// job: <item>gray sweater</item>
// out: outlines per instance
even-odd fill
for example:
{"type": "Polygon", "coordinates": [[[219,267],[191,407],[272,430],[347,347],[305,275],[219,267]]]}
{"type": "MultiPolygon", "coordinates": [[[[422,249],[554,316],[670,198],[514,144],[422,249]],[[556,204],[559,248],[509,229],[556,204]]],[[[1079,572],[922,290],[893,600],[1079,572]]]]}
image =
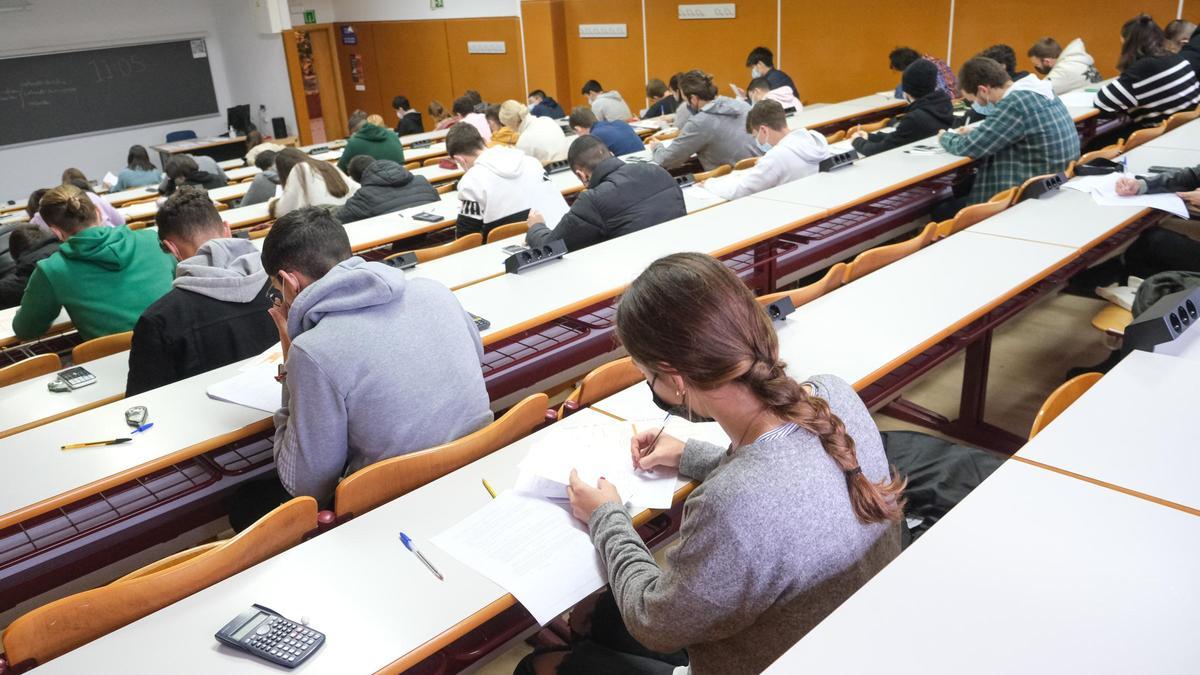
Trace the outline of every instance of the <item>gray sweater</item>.
{"type": "MultiPolygon", "coordinates": [[[[725,448],[691,440],[685,446],[679,473],[701,482],[685,501],[679,544],[668,556],[666,568],[660,568],[633,528],[629,515],[619,504],[604,504],[594,512],[589,524],[593,540],[606,566],[611,588],[627,628],[646,648],[665,653],[687,647],[693,674],[757,673],[766,668],[899,553],[899,526],[894,524],[861,525],[852,511],[844,475],[813,434],[800,428],[787,435],[749,444],[728,455],[725,448]]],[[[810,380],[816,395],[827,400],[854,439],[863,473],[874,482],[885,479],[889,471],[879,432],[853,387],[827,374],[810,380]]]]}
{"type": "Polygon", "coordinates": [[[763,154],[745,127],[746,116],[750,108],[745,102],[722,96],[718,96],[696,113],[689,116],[681,126],[675,122],[681,133],[670,143],[658,145],[653,152],[653,161],[668,169],[672,169],[684,164],[695,154],[706,172],[727,163],[732,166],[742,159],[763,154]]]}
{"type": "Polygon", "coordinates": [[[472,433],[493,420],[481,371],[482,344],[474,322],[446,287],[426,279],[406,279],[400,270],[352,256],[298,294],[287,316],[292,343],[287,360],[281,408],[275,413],[274,449],[280,480],[292,495],[310,495],[322,502],[332,495],[339,478],[382,459],[430,448],[472,433]]]}

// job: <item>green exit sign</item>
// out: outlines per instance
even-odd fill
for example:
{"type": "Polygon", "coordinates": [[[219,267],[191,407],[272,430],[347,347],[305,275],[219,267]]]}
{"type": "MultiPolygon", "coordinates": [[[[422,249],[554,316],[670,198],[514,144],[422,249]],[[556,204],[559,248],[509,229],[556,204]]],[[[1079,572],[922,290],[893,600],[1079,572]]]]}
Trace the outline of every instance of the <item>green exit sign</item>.
{"type": "Polygon", "coordinates": [[[315,10],[306,10],[303,14],[305,24],[317,24],[316,14],[315,10]]]}
{"type": "Polygon", "coordinates": [[[439,9],[444,8],[444,0],[430,0],[430,5],[431,9],[439,9]]]}

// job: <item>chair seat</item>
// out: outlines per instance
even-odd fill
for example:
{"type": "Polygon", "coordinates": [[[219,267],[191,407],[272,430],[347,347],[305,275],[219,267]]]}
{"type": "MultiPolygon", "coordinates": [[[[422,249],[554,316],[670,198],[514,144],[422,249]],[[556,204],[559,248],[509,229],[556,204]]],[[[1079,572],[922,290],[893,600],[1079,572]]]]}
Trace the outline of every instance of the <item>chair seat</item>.
{"type": "Polygon", "coordinates": [[[1092,320],[1092,325],[1097,329],[1109,335],[1116,337],[1123,337],[1126,328],[1133,320],[1131,312],[1115,305],[1109,304],[1097,313],[1092,320]]]}

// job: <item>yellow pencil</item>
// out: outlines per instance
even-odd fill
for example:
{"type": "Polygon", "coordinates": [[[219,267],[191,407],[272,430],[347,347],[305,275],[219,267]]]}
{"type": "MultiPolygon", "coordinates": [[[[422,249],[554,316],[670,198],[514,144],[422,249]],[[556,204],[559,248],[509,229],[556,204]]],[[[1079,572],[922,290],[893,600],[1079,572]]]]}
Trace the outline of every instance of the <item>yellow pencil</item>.
{"type": "Polygon", "coordinates": [[[491,497],[491,498],[495,499],[497,495],[493,488],[486,479],[482,479],[482,483],[485,488],[491,497]]]}

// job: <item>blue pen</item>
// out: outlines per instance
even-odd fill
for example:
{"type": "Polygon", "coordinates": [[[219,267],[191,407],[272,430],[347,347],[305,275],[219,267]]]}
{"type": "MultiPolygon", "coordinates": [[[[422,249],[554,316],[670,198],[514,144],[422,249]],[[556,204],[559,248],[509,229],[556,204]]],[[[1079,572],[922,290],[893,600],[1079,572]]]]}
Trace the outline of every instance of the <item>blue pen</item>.
{"type": "Polygon", "coordinates": [[[440,580],[444,581],[444,577],[415,546],[410,538],[405,533],[400,532],[399,536],[404,546],[411,552],[416,555],[419,560],[440,580]]]}
{"type": "Polygon", "coordinates": [[[142,425],[138,427],[130,433],[135,434],[146,431],[155,425],[152,422],[148,423],[142,425]]]}

